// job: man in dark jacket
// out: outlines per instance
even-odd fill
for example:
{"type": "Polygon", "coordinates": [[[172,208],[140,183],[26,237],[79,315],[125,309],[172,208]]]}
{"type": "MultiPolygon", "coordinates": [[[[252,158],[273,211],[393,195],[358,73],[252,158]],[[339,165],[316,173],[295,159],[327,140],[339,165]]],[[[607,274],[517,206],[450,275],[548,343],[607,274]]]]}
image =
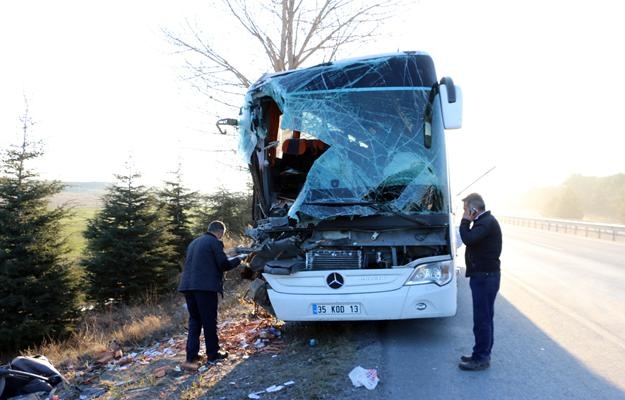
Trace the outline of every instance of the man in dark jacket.
{"type": "Polygon", "coordinates": [[[211,362],[228,357],[227,353],[219,351],[217,328],[218,292],[223,296],[223,272],[236,268],[241,263],[241,259],[236,257],[229,259],[224,252],[221,239],[225,233],[226,227],[221,221],[213,221],[209,225],[206,233],[192,241],[187,249],[185,262],[178,289],[185,297],[189,315],[188,332],[186,347],[186,361],[181,367],[191,370],[196,370],[199,366],[200,333],[203,327],[205,340],[207,361],[211,362]]]}
{"type": "Polygon", "coordinates": [[[462,241],[466,246],[465,254],[466,276],[470,278],[473,308],[473,330],[475,342],[471,356],[461,356],[460,369],[472,371],[487,369],[490,365],[490,356],[494,341],[494,327],[493,323],[495,299],[500,286],[500,257],[502,249],[502,234],[498,222],[490,212],[485,210],[485,204],[481,196],[475,192],[463,199],[464,207],[464,212],[460,227],[460,234],[462,241]]]}

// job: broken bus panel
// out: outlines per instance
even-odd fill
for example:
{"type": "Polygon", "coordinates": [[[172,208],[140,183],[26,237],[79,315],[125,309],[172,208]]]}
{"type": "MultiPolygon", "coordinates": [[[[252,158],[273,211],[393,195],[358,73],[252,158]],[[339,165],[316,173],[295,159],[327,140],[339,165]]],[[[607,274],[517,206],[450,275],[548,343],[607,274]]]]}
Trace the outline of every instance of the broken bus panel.
{"type": "MultiPolygon", "coordinates": [[[[253,215],[256,226],[246,232],[253,240],[250,268],[261,281],[256,283],[256,299],[270,309],[274,286],[281,286],[274,280],[291,278],[314,275],[322,278],[327,272],[350,270],[359,275],[372,270],[413,269],[419,260],[450,259],[454,253],[450,232],[450,201],[441,103],[436,95],[439,89],[432,59],[425,53],[405,52],[329,63],[305,69],[264,75],[248,90],[239,123],[241,152],[249,163],[254,185],[253,215]]],[[[284,289],[291,295],[310,295],[310,284],[303,289],[284,289]]],[[[327,288],[314,292],[321,296],[327,288]]]]}

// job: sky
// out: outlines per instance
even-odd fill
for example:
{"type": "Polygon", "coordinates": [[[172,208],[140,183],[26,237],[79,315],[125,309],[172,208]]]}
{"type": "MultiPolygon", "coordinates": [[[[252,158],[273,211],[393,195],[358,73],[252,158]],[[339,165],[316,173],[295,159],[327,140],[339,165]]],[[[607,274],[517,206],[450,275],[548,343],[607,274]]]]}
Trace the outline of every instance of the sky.
{"type": "MultiPolygon", "coordinates": [[[[234,60],[257,69],[259,77],[267,65],[257,54],[252,42],[217,4],[196,0],[166,1],[67,1],[26,0],[0,3],[0,149],[20,142],[20,118],[25,108],[25,97],[33,120],[32,137],[42,141],[45,154],[35,165],[43,178],[67,181],[114,181],[114,174],[123,173],[128,161],[148,185],[159,185],[180,165],[186,185],[196,190],[211,191],[220,185],[237,190],[244,188],[248,177],[238,169],[245,165],[233,151],[237,139],[216,134],[215,121],[222,117],[234,117],[207,102],[183,77],[184,59],[165,38],[162,29],[182,33],[187,22],[193,24],[234,60]]],[[[450,76],[462,88],[464,103],[463,129],[447,131],[448,158],[454,195],[488,170],[493,170],[466,191],[481,191],[489,205],[517,195],[534,186],[557,185],[574,173],[599,177],[625,172],[621,118],[625,88],[625,56],[621,49],[625,32],[618,1],[549,1],[424,0],[407,3],[379,28],[378,36],[366,44],[347,49],[339,55],[344,58],[403,50],[423,50],[433,57],[439,77],[450,76]]]]}

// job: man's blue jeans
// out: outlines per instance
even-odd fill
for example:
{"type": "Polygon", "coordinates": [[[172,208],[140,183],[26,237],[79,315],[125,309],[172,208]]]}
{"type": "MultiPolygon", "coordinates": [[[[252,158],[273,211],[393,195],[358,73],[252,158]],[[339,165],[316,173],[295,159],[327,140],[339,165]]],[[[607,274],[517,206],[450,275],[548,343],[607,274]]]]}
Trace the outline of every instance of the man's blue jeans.
{"type": "Polygon", "coordinates": [[[473,331],[475,339],[475,343],[472,356],[475,361],[489,361],[491,352],[494,342],[494,326],[493,322],[494,312],[494,305],[495,299],[500,287],[500,273],[487,274],[480,274],[476,276],[472,275],[470,279],[470,287],[472,292],[473,312],[473,331]]]}
{"type": "Polygon", "coordinates": [[[188,335],[186,346],[186,357],[187,361],[193,361],[197,359],[200,348],[200,334],[203,327],[204,333],[206,349],[206,355],[209,360],[215,357],[218,353],[219,347],[217,332],[217,320],[218,298],[217,292],[209,291],[192,291],[184,293],[189,314],[188,335]]]}

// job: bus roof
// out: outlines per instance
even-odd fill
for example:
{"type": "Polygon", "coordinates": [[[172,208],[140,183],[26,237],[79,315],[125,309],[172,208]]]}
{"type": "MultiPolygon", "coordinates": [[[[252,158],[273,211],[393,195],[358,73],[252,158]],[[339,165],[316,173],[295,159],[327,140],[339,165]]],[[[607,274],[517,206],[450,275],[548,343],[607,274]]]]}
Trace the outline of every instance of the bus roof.
{"type": "Polygon", "coordinates": [[[269,95],[279,102],[273,94],[282,92],[286,93],[359,88],[392,87],[430,87],[437,81],[433,61],[428,54],[421,52],[400,52],[396,53],[369,56],[331,62],[320,64],[312,67],[263,75],[260,79],[251,86],[249,93],[254,97],[258,96],[269,95]]]}

